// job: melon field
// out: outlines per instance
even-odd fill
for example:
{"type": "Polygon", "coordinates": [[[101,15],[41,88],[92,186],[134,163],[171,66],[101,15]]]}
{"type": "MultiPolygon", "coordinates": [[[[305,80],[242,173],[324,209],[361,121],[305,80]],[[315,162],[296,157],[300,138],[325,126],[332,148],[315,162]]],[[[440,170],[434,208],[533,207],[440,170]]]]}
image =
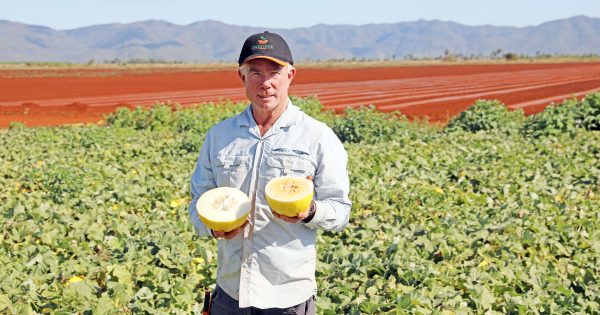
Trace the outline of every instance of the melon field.
{"type": "MultiPolygon", "coordinates": [[[[480,101],[444,126],[408,120],[398,115],[381,113],[371,108],[347,109],[342,116],[323,111],[317,98],[294,99],[305,111],[330,125],[344,143],[349,156],[352,209],[350,223],[342,233],[318,232],[318,314],[600,314],[600,94],[596,93],[579,100],[570,100],[529,117],[493,101],[480,101]]],[[[106,118],[106,126],[88,125],[36,128],[15,124],[0,133],[0,314],[199,314],[205,288],[214,286],[216,267],[216,241],[196,238],[188,219],[189,181],[205,133],[211,125],[244,109],[244,104],[205,105],[172,111],[172,107],[158,105],[150,109],[121,109],[106,118]]]]}

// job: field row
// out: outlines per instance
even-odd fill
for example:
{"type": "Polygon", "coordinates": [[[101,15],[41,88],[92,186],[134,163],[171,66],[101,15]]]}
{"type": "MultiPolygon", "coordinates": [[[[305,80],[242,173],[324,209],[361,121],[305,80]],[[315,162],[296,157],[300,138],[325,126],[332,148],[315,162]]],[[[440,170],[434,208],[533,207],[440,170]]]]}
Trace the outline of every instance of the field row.
{"type": "MultiPolygon", "coordinates": [[[[433,121],[446,121],[472,104],[478,99],[498,99],[513,109],[521,108],[528,114],[538,112],[551,102],[557,102],[574,96],[579,97],[596,90],[600,89],[600,63],[579,64],[496,65],[469,65],[429,67],[405,67],[362,69],[312,69],[300,70],[290,93],[299,96],[317,96],[325,106],[339,112],[345,108],[366,105],[374,105],[382,111],[398,110],[409,117],[428,117],[433,121]]],[[[123,73],[114,76],[82,77],[64,75],[59,77],[0,77],[0,88],[7,92],[0,95],[0,126],[7,126],[10,121],[23,121],[29,126],[81,122],[96,122],[119,106],[149,106],[158,102],[177,103],[184,105],[225,100],[238,101],[246,100],[244,93],[234,71],[186,71],[177,72],[131,74],[123,73]]]]}

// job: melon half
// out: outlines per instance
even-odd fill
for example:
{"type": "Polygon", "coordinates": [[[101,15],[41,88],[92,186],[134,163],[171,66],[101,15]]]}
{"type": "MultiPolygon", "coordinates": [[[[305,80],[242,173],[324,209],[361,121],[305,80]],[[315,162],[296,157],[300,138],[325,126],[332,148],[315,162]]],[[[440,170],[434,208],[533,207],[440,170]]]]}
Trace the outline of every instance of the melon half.
{"type": "Polygon", "coordinates": [[[268,203],[272,210],[282,215],[290,217],[295,217],[308,209],[312,200],[314,191],[314,186],[311,180],[304,178],[288,176],[284,176],[270,180],[265,187],[265,195],[268,203]]]}
{"type": "Polygon", "coordinates": [[[201,195],[196,204],[196,209],[200,219],[206,226],[214,231],[221,231],[230,232],[243,224],[247,220],[251,207],[251,203],[247,195],[238,189],[229,187],[219,187],[210,190],[201,195]]]}

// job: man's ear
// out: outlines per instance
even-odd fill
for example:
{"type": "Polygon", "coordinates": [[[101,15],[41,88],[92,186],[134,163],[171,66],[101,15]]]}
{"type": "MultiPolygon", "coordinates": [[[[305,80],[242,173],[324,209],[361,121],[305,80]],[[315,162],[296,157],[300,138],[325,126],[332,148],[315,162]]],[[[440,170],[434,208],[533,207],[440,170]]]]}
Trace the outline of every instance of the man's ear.
{"type": "Polygon", "coordinates": [[[296,74],[296,70],[295,68],[291,68],[288,72],[288,78],[291,82],[293,80],[296,74]]]}
{"type": "Polygon", "coordinates": [[[245,84],[245,76],[242,72],[241,69],[238,69],[238,76],[243,83],[245,84]]]}

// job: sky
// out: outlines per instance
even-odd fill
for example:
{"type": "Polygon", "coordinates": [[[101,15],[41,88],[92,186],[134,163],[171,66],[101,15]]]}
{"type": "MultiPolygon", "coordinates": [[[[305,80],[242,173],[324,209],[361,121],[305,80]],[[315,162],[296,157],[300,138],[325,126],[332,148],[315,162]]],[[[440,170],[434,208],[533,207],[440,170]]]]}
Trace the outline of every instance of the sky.
{"type": "Polygon", "coordinates": [[[548,21],[582,15],[600,18],[600,0],[594,0],[338,0],[154,0],[0,0],[0,20],[6,20],[50,27],[59,30],[71,29],[86,26],[111,23],[127,23],[152,19],[163,20],[176,24],[183,25],[205,20],[215,20],[234,25],[273,28],[287,28],[308,27],[318,24],[337,25],[341,24],[360,25],[372,23],[393,23],[415,21],[420,19],[450,21],[473,26],[482,25],[511,26],[521,27],[538,25],[548,21]]]}

